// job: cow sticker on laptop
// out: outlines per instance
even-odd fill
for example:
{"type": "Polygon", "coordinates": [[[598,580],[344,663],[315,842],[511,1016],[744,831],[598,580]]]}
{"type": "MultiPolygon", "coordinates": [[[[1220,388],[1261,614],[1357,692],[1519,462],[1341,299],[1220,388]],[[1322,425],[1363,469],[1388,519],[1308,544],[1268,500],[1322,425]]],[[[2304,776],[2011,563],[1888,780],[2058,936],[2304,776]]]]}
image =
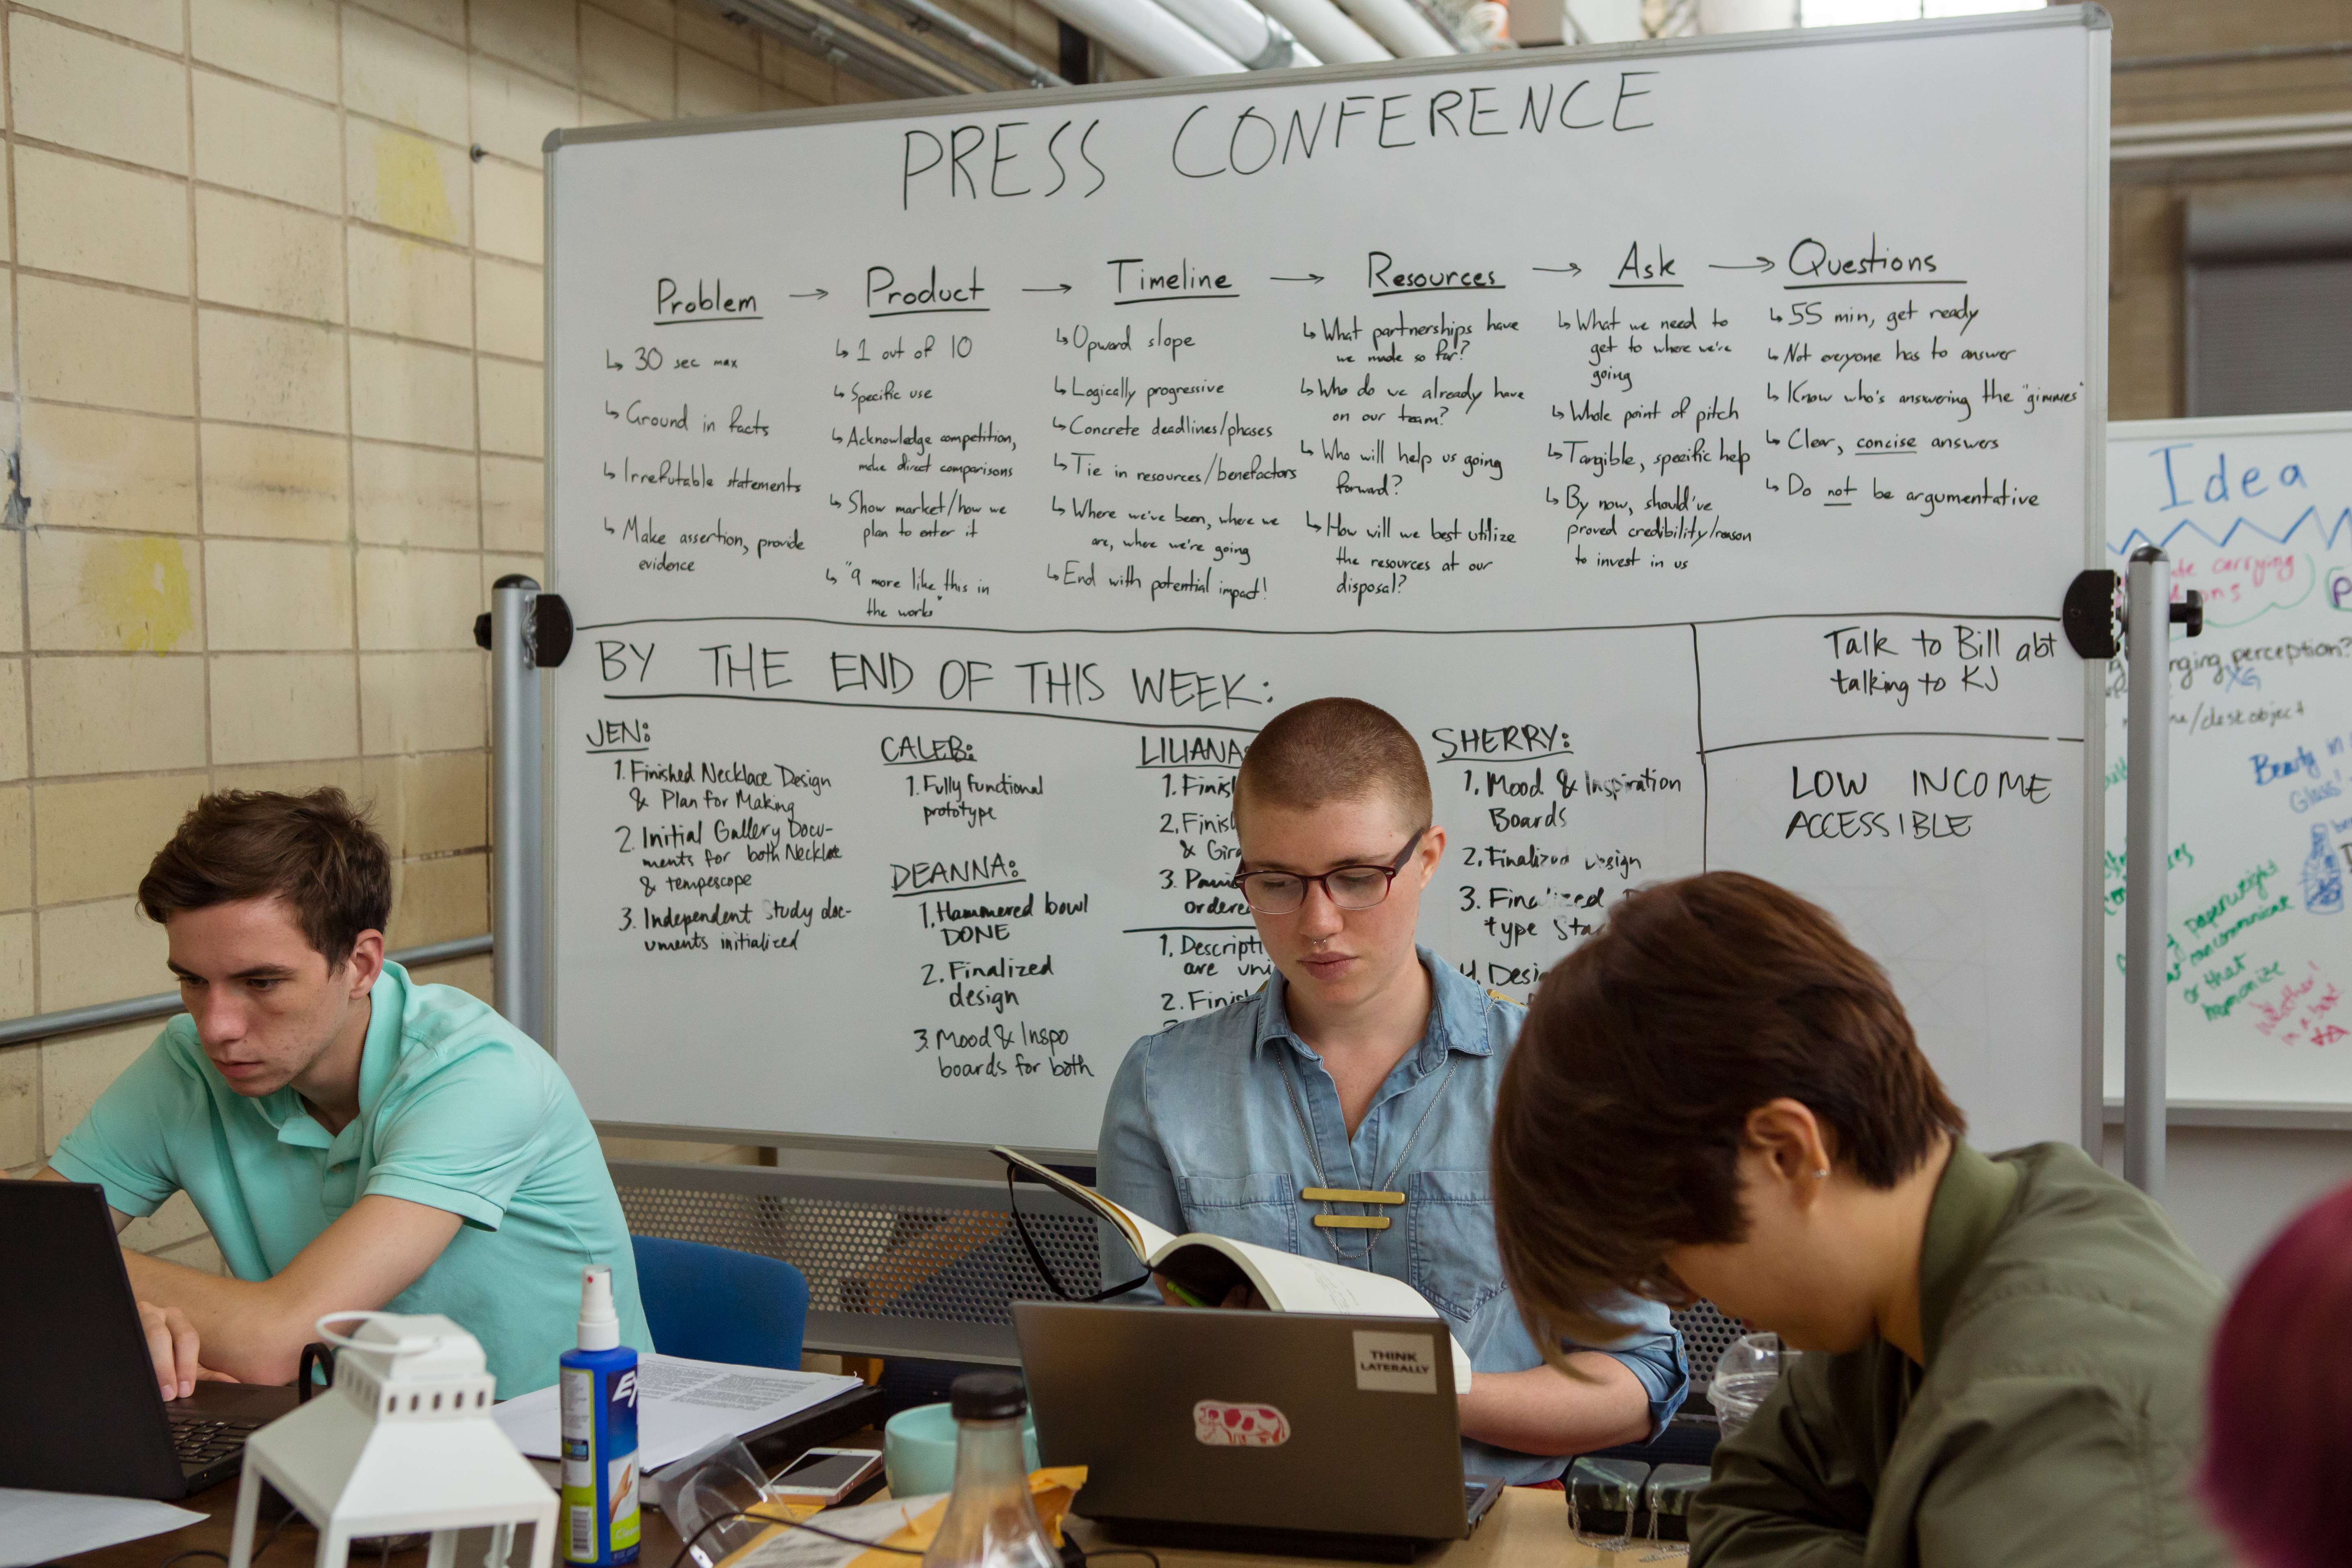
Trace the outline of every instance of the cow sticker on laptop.
{"type": "Polygon", "coordinates": [[[1201,1445],[1215,1447],[1275,1447],[1287,1442],[1291,1435],[1290,1425],[1279,1408],[1262,1404],[1202,1400],[1193,1405],[1194,1435],[1201,1445]]]}

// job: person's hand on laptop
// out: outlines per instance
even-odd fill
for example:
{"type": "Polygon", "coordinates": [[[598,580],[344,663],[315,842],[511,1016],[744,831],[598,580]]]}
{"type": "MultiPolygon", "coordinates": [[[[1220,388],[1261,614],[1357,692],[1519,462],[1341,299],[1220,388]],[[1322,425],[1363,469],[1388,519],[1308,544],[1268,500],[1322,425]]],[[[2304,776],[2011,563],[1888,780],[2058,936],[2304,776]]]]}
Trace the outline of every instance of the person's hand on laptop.
{"type": "Polygon", "coordinates": [[[181,1310],[141,1301],[137,1303],[163,1399],[168,1401],[190,1395],[197,1381],[237,1381],[226,1374],[202,1366],[199,1361],[199,1339],[196,1330],[181,1310]]]}

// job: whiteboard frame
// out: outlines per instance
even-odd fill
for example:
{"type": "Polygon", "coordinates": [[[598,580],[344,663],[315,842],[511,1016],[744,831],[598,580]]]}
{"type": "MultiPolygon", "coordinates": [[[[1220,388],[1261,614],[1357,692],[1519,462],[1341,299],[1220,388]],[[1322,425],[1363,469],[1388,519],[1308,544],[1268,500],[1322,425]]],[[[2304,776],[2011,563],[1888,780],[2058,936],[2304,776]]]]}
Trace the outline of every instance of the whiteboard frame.
{"type": "MultiPolygon", "coordinates": [[[[2313,1101],[2310,1105],[2275,1101],[2228,1101],[2175,1099],[2168,1101],[2166,1121],[2169,1128],[2196,1127],[2332,1131],[2352,1131],[2352,1105],[2313,1101]]],[[[2119,1130],[2123,1123],[2123,1101],[2113,1098],[2106,1102],[2105,1125],[2119,1130]]]]}
{"type": "MultiPolygon", "coordinates": [[[[2085,401],[2086,477],[2084,559],[2086,571],[2105,568],[2106,428],[2111,220],[2110,98],[2112,28],[2103,10],[2093,5],[2084,24],[2095,28],[2086,95],[2090,108],[2092,156],[2086,163],[2085,272],[2091,298],[2086,301],[2085,401]]],[[[2081,1147],[2095,1160],[2102,1159],[2105,1142],[2105,661],[2084,659],[2083,781],[2085,837],[2084,847],[2082,929],[2081,1147]]]]}
{"type": "MultiPolygon", "coordinates": [[[[2084,567],[2104,566],[2109,220],[2109,95],[2112,21],[2101,5],[2087,3],[2011,13],[1857,26],[1509,50],[1448,58],[1402,59],[1262,73],[1181,78],[591,127],[556,129],[544,138],[544,570],[547,591],[561,593],[555,426],[558,153],[566,146],[842,123],[1018,111],[1024,109],[1257,90],[1268,86],[1453,75],[1559,61],[1599,61],[1799,48],[1853,42],[2075,27],[2092,35],[2086,69],[2085,389],[2084,567]]],[[[2082,886],[2082,1146],[2096,1159],[2104,1141],[2104,929],[2099,909],[2104,882],[2105,666],[2085,660],[2084,723],[2084,844],[2082,886]]],[[[961,1158],[985,1151],[985,1144],[613,1121],[594,1123],[613,1135],[891,1155],[961,1158]]],[[[559,856],[543,858],[543,1047],[561,1060],[555,937],[562,919],[559,856]]],[[[541,833],[559,818],[561,767],[543,766],[541,833]]],[[[1096,1150],[1030,1149],[1040,1156],[1092,1163],[1096,1150]]],[[[553,704],[543,705],[542,750],[555,746],[553,704]]]]}
{"type": "MultiPolygon", "coordinates": [[[[2352,1102],[2192,1100],[2168,1099],[2166,1118],[2169,1125],[2352,1131],[2352,1102]]],[[[2173,419],[2108,422],[2109,433],[2130,440],[2268,435],[2352,434],[2352,411],[2292,414],[2189,416],[2173,419]]],[[[2093,1089],[2105,1105],[2104,1120],[2108,1126],[2119,1126],[2121,1100],[2105,1098],[2104,1026],[2102,1023],[2093,1089]]],[[[2105,718],[2102,694],[2098,733],[2103,750],[2105,718]]],[[[2100,968],[2104,969],[2105,931],[2099,930],[2100,968]]],[[[2104,972],[2097,976],[2104,991],[2104,972]]]]}

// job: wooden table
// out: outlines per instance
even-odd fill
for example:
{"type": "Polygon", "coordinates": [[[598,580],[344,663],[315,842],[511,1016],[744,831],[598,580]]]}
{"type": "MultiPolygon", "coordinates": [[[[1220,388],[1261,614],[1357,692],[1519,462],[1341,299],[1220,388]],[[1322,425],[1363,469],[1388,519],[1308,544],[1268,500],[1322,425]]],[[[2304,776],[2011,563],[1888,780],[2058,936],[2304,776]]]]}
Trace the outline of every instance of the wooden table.
{"type": "MultiPolygon", "coordinates": [[[[879,1389],[854,1388],[771,1425],[747,1439],[755,1458],[773,1468],[814,1446],[834,1445],[880,1449],[880,1433],[873,1426],[883,1403],[879,1389]]],[[[176,1505],[208,1516],[178,1531],[59,1560],[77,1568],[154,1568],[177,1552],[200,1550],[227,1553],[239,1481],[234,1478],[176,1505]]],[[[318,1541],[310,1522],[298,1517],[289,1521],[256,1568],[298,1568],[316,1562],[318,1541]]],[[[664,1515],[646,1512],[639,1561],[648,1568],[667,1568],[681,1545],[664,1515]]],[[[460,1568],[480,1564],[488,1542],[488,1531],[460,1537],[460,1568]]],[[[270,1510],[275,1494],[267,1490],[256,1542],[257,1552],[268,1539],[278,1517],[270,1510]]],[[[422,1547],[387,1556],[387,1568],[418,1568],[426,1555],[422,1547]]],[[[354,1546],[351,1561],[363,1568],[378,1560],[377,1548],[354,1546]]],[[[533,1461],[551,1481],[552,1463],[533,1461]]],[[[513,1562],[527,1562],[519,1544],[513,1562]]],[[[551,1561],[561,1568],[560,1555],[551,1561]]]]}
{"type": "MultiPolygon", "coordinates": [[[[1635,1568],[1657,1548],[1638,1541],[1621,1552],[1577,1543],[1570,1532],[1565,1497],[1556,1490],[1507,1487],[1470,1539],[1423,1551],[1412,1568],[1635,1568]]],[[[1163,1568],[1305,1568],[1336,1562],[1244,1552],[1211,1552],[1161,1547],[1153,1549],[1163,1568]]],[[[1099,1537],[1087,1521],[1076,1520],[1071,1533],[1085,1546],[1097,1545],[1099,1537]]],[[[1117,1559],[1120,1568],[1142,1568],[1140,1559],[1117,1559]]],[[[1679,1552],[1666,1563],[1687,1563],[1679,1552]]],[[[666,1561],[652,1568],[669,1568],[666,1561]]]]}
{"type": "MultiPolygon", "coordinates": [[[[1614,1553],[1575,1542],[1570,1535],[1563,1497],[1557,1491],[1509,1488],[1470,1539],[1425,1552],[1413,1568],[1638,1568],[1654,1549],[1640,1541],[1614,1553]]],[[[66,1559],[75,1568],[154,1568],[176,1552],[205,1548],[226,1554],[237,1485],[233,1480],[186,1500],[182,1506],[208,1514],[205,1521],[166,1534],[66,1559]]],[[[1159,1548],[1161,1568],[1329,1568],[1329,1562],[1256,1554],[1159,1548]]],[[[316,1560],[317,1538],[306,1521],[296,1520],[288,1526],[257,1568],[299,1568],[316,1560]]],[[[680,1550],[677,1536],[664,1515],[649,1511],[645,1518],[639,1568],[669,1568],[680,1550]]],[[[422,1547],[390,1556],[394,1568],[415,1568],[425,1559],[422,1547]]],[[[1072,1532],[1083,1545],[1100,1544],[1091,1524],[1074,1520],[1072,1532]]],[[[356,1568],[367,1568],[377,1561],[374,1550],[361,1548],[352,1554],[356,1568]]],[[[480,1546],[458,1552],[461,1568],[480,1563],[480,1546]]],[[[1121,1568],[1140,1561],[1122,1558],[1121,1568]]]]}
{"type": "MultiPolygon", "coordinates": [[[[154,1568],[176,1553],[200,1549],[228,1553],[239,1481],[232,1479],[176,1505],[208,1515],[205,1521],[171,1532],[58,1560],[71,1568],[154,1568]]],[[[255,1568],[299,1568],[316,1562],[318,1532],[299,1517],[289,1521],[255,1568]]],[[[665,1515],[650,1510],[644,1514],[639,1562],[646,1568],[669,1568],[682,1543],[665,1515]]],[[[457,1560],[462,1568],[477,1568],[488,1545],[488,1531],[467,1531],[461,1538],[457,1560]]],[[[406,1551],[389,1553],[391,1568],[417,1568],[426,1557],[421,1543],[406,1551]]],[[[373,1544],[355,1544],[350,1560],[354,1568],[373,1568],[380,1553],[373,1544]]],[[[520,1532],[511,1563],[527,1563],[528,1531],[520,1532]]],[[[257,1531],[257,1548],[269,1536],[271,1524],[266,1516],[257,1531]]],[[[562,1568],[560,1556],[551,1558],[555,1568],[562,1568]]]]}

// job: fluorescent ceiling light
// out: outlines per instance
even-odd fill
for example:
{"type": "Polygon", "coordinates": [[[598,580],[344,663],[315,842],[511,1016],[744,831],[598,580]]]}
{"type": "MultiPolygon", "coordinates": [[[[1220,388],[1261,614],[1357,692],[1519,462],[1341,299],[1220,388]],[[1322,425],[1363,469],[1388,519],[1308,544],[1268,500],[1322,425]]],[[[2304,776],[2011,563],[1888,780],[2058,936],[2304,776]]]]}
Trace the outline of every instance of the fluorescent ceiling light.
{"type": "Polygon", "coordinates": [[[2044,0],[1801,0],[1801,25],[1808,27],[1885,22],[2041,9],[2044,0]]]}

